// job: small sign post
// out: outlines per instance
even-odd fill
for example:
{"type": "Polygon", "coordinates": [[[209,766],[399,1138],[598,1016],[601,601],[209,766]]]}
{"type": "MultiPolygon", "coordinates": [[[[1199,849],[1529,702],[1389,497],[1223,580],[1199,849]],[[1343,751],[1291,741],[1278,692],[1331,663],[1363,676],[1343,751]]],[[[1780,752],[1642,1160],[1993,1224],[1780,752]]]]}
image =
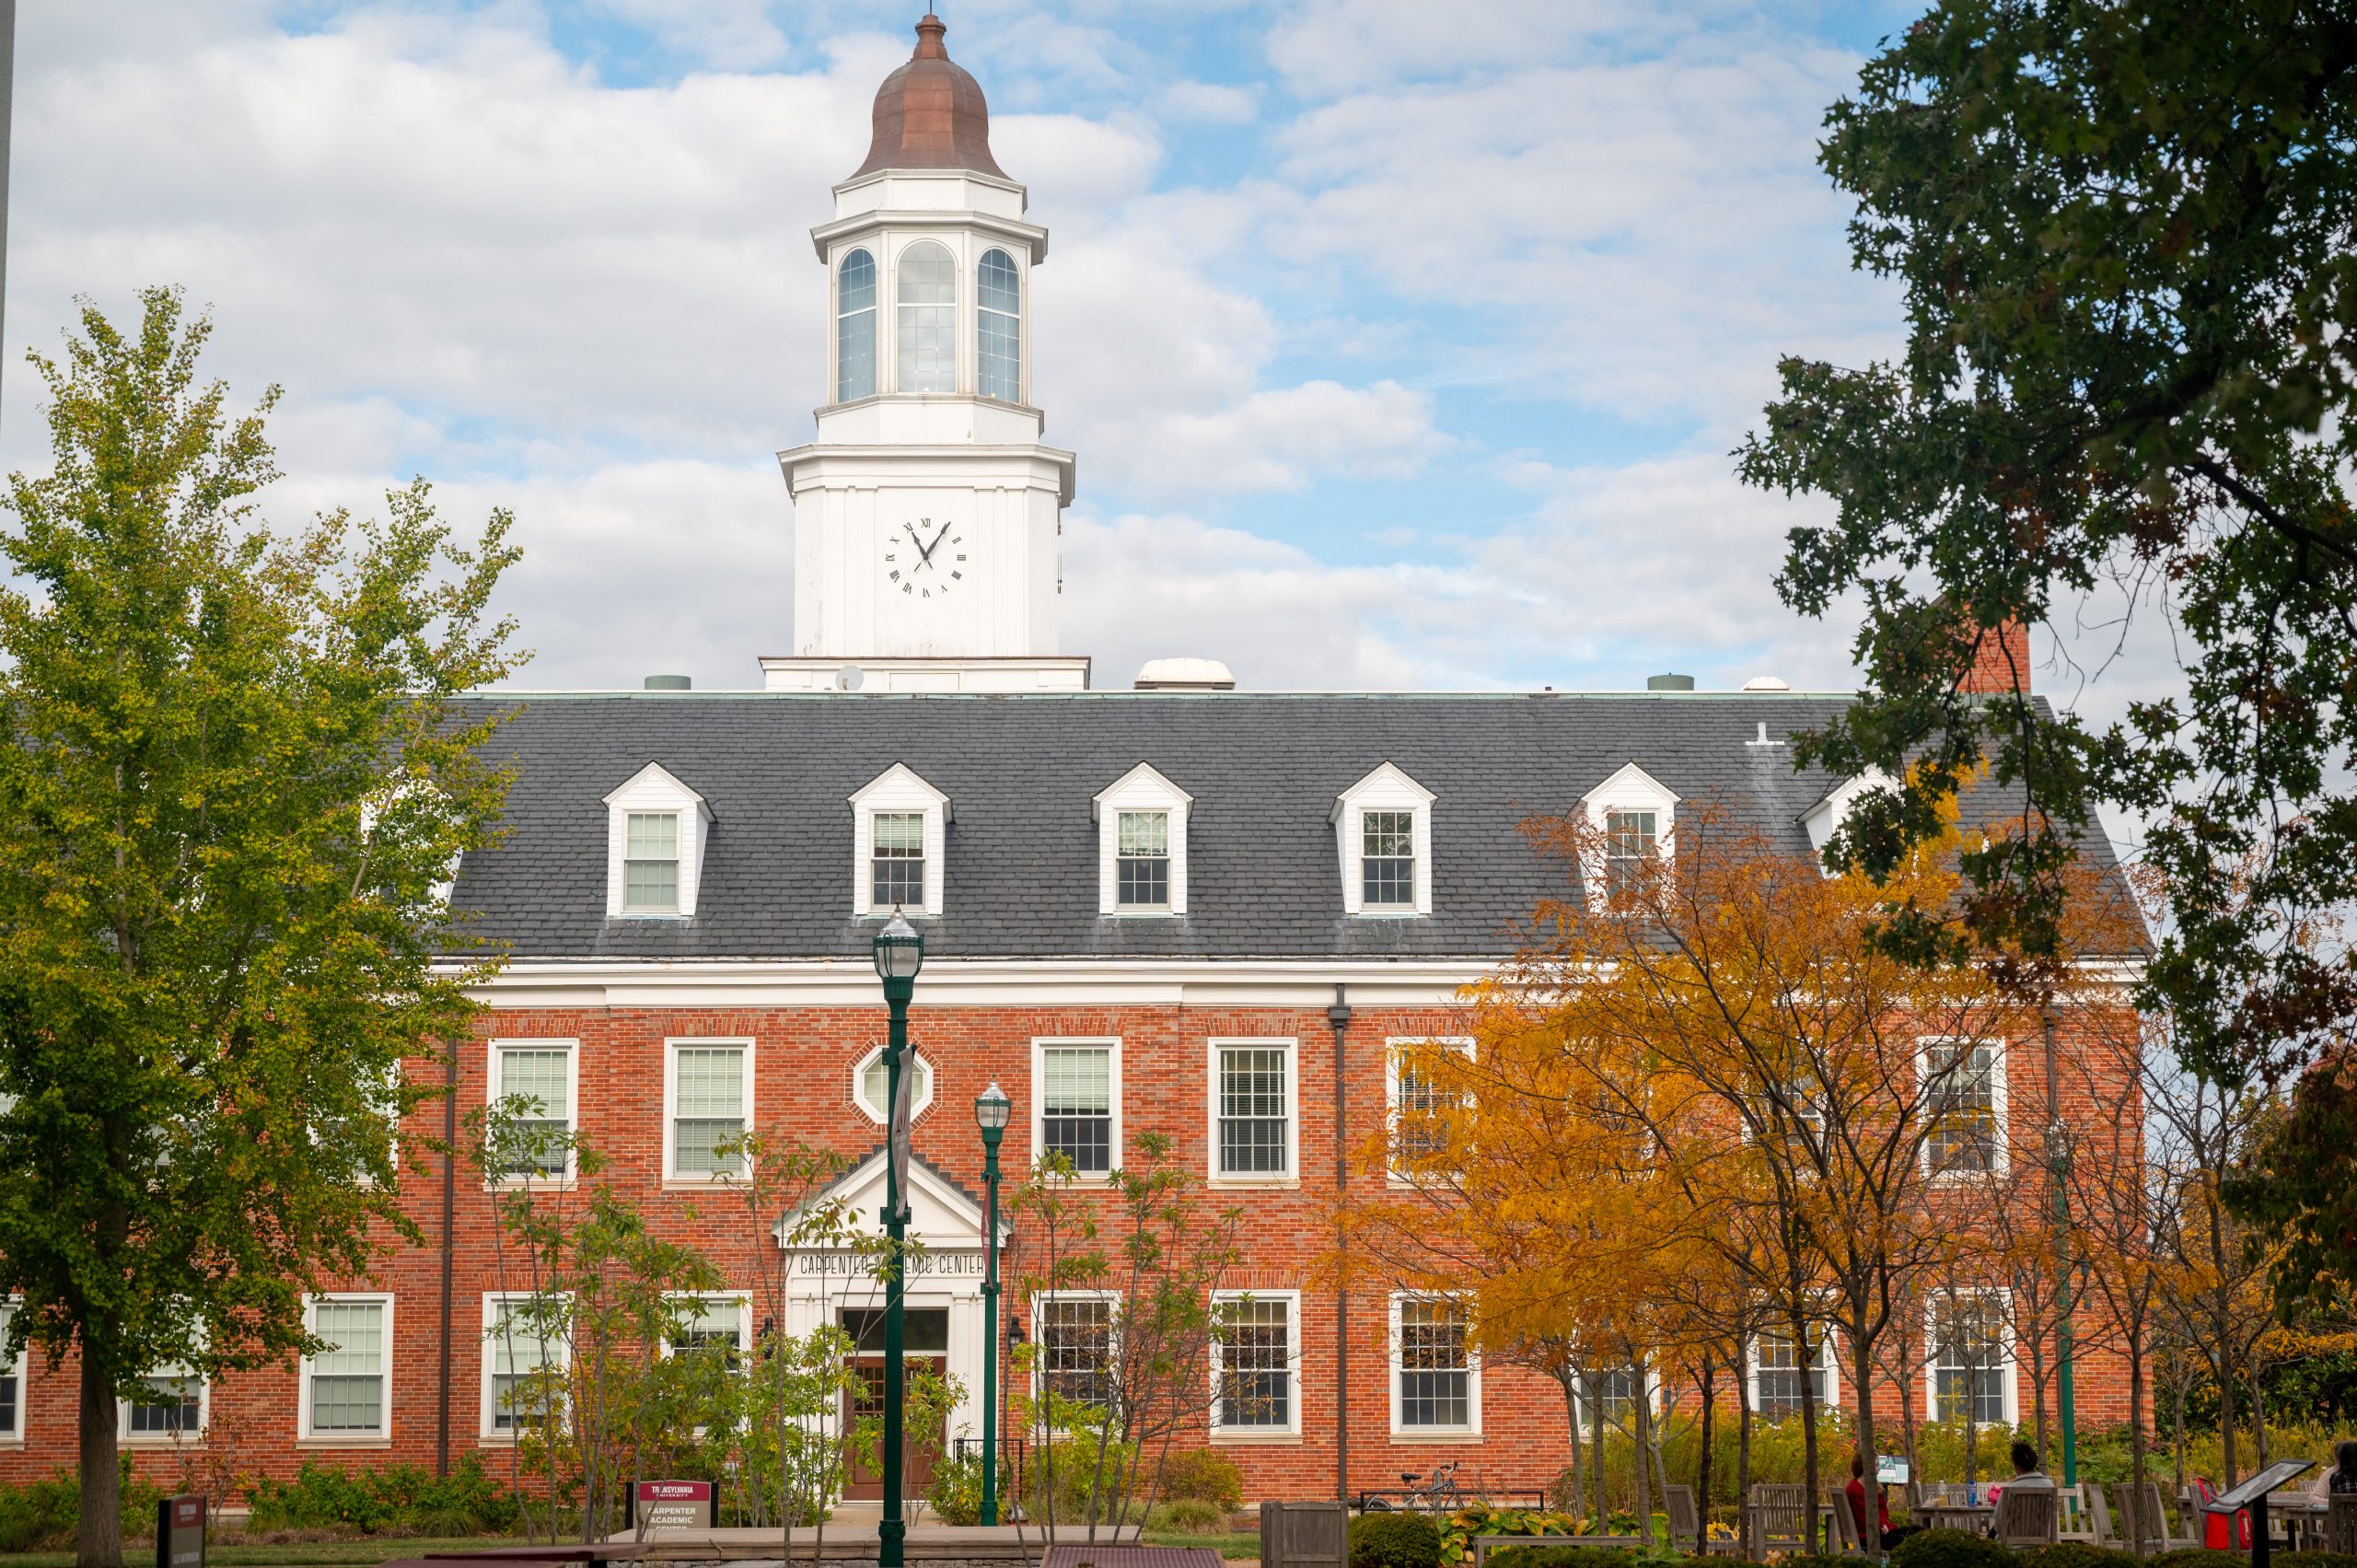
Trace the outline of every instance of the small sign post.
{"type": "Polygon", "coordinates": [[[157,1505],[157,1527],[156,1538],[156,1568],[203,1568],[206,1559],[206,1499],[199,1494],[180,1494],[159,1499],[157,1505]]]}
{"type": "Polygon", "coordinates": [[[2270,1554],[2267,1495],[2315,1467],[2313,1460],[2294,1459],[2278,1462],[2216,1498],[2211,1508],[2224,1515],[2230,1525],[2234,1515],[2247,1507],[2250,1515],[2250,1547],[2253,1568],[2269,1568],[2270,1554]]]}
{"type": "Polygon", "coordinates": [[[666,1535],[692,1534],[717,1527],[717,1486],[712,1481],[656,1481],[637,1482],[633,1492],[637,1539],[644,1540],[666,1535]]]}

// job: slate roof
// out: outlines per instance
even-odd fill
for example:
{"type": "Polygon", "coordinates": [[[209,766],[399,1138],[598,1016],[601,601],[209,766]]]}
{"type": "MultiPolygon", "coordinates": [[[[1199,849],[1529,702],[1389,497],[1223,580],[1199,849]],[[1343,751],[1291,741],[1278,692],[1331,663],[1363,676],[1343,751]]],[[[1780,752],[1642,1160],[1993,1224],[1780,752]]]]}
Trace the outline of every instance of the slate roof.
{"type": "MultiPolygon", "coordinates": [[[[504,842],[462,865],[453,898],[515,959],[865,958],[874,924],[851,916],[853,792],[901,761],[950,798],[943,916],[926,927],[929,957],[1057,958],[1494,958],[1510,953],[1537,898],[1563,888],[1518,829],[1529,816],[1563,813],[1631,761],[1689,803],[1714,800],[1806,853],[1802,816],[1840,781],[1823,771],[1794,771],[1789,745],[1754,745],[1761,723],[1773,741],[1823,723],[1848,703],[1842,695],[1695,693],[1384,694],[1100,693],[1008,696],[636,692],[478,698],[514,709],[490,748],[516,768],[504,842]],[[607,793],[655,761],[706,799],[713,814],[695,917],[684,921],[606,918],[607,793]],[[1329,815],[1337,795],[1387,761],[1434,792],[1430,917],[1346,918],[1329,815]],[[1193,796],[1189,831],[1190,913],[1178,919],[1113,918],[1097,914],[1097,839],[1091,797],[1143,761],[1193,796]]],[[[1968,816],[2002,812],[2002,791],[1981,790],[1968,816]]],[[[2088,853],[2109,867],[2113,852],[2098,833],[2088,853]]]]}

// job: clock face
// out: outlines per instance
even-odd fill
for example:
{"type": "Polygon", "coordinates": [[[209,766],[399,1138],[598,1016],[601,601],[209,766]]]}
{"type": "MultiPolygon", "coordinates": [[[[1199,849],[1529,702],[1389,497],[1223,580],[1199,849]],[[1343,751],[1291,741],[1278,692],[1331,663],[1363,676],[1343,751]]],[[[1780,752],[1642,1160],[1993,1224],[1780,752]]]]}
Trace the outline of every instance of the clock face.
{"type": "Polygon", "coordinates": [[[922,517],[903,523],[898,530],[886,536],[883,545],[883,563],[889,586],[914,601],[942,598],[963,584],[967,562],[961,524],[922,517]]]}

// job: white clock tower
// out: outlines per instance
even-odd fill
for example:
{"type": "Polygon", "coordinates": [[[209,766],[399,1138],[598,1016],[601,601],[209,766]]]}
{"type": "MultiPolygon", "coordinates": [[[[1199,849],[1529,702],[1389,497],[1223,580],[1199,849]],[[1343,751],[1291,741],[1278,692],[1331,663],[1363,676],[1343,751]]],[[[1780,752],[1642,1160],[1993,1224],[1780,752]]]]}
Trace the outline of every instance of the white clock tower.
{"type": "Polygon", "coordinates": [[[1057,655],[1060,513],[1073,497],[1074,456],[1042,444],[1043,416],[1030,400],[1031,271],[1046,257],[1047,231],[1024,221],[1026,189],[1003,174],[989,150],[986,100],[973,76],[946,57],[944,24],[927,14],[912,58],[885,80],[875,100],[873,145],[859,169],[835,188],[836,217],[812,232],[830,283],[830,401],[818,411],[816,441],[779,454],[795,510],[795,654],[761,659],[770,691],[1075,691],[1087,686],[1088,659],[1057,655]]]}

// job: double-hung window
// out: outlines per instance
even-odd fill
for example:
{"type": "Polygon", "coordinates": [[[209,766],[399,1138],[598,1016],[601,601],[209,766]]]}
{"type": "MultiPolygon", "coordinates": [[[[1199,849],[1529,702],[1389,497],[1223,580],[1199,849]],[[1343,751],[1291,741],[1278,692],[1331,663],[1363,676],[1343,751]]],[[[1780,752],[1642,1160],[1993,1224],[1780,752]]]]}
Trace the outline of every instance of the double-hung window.
{"type": "Polygon", "coordinates": [[[1223,1433],[1291,1433],[1298,1430],[1298,1402],[1295,1387],[1297,1363],[1295,1323],[1298,1296],[1288,1292],[1231,1295],[1215,1301],[1216,1426],[1223,1433]]]}
{"type": "Polygon", "coordinates": [[[925,842],[923,812],[877,812],[872,819],[871,903],[878,912],[905,907],[922,909],[924,904],[925,842]]]}
{"type": "Polygon", "coordinates": [[[553,1335],[543,1339],[542,1331],[552,1326],[546,1312],[536,1312],[528,1297],[492,1295],[485,1297],[483,1433],[489,1436],[511,1435],[523,1429],[549,1408],[552,1397],[562,1400],[562,1388],[552,1387],[567,1365],[564,1343],[553,1335]]]}
{"type": "Polygon", "coordinates": [[[751,1047],[744,1041],[672,1043],[671,1048],[670,1177],[690,1180],[743,1174],[743,1150],[727,1146],[743,1135],[748,1124],[751,1047]]]}
{"type": "Polygon", "coordinates": [[[1413,909],[1416,905],[1416,869],[1414,847],[1414,812],[1407,810],[1365,810],[1361,815],[1362,908],[1371,910],[1413,909]]]}
{"type": "Polygon", "coordinates": [[[1923,1044],[1924,1103],[1929,1127],[1924,1147],[1928,1170],[1934,1176],[2003,1173],[2005,1159],[2003,1054],[2001,1043],[1966,1040],[1934,1040],[1923,1044]]]}
{"type": "Polygon", "coordinates": [[[1215,1042],[1213,1047],[1214,1123],[1213,1173],[1215,1177],[1245,1179],[1289,1178],[1293,1173],[1294,1132],[1294,1051],[1291,1040],[1215,1042]]]}
{"type": "Polygon", "coordinates": [[[1115,1045],[1109,1042],[1042,1042],[1038,1046],[1036,1101],[1039,1107],[1038,1148],[1042,1155],[1059,1156],[1070,1162],[1074,1173],[1084,1178],[1107,1176],[1115,1163],[1117,1070],[1115,1045]]]}
{"type": "Polygon", "coordinates": [[[679,906],[679,815],[676,812],[633,811],[627,814],[625,835],[623,911],[625,914],[677,913],[679,906]]]}
{"type": "Polygon", "coordinates": [[[1475,1377],[1469,1341],[1469,1324],[1462,1305],[1446,1298],[1395,1297],[1395,1426],[1403,1431],[1469,1431],[1476,1427],[1475,1377]]]}
{"type": "Polygon", "coordinates": [[[203,1431],[205,1387],[203,1378],[184,1369],[171,1369],[141,1378],[139,1396],[126,1402],[124,1430],[131,1438],[179,1440],[196,1437],[203,1431]]]}
{"type": "Polygon", "coordinates": [[[745,1350],[745,1305],[738,1297],[708,1297],[682,1303],[682,1312],[670,1335],[669,1349],[674,1354],[705,1353],[723,1356],[732,1367],[745,1350]]]}
{"type": "Polygon", "coordinates": [[[1039,1299],[1034,1313],[1039,1346],[1039,1376],[1042,1391],[1052,1400],[1106,1409],[1113,1404],[1116,1387],[1114,1307],[1111,1301],[1100,1297],[1054,1296],[1039,1299]]]}
{"type": "Polygon", "coordinates": [[[1122,811],[1117,815],[1117,906],[1123,910],[1164,910],[1171,904],[1170,852],[1170,813],[1164,810],[1122,811]]]}
{"type": "Polygon", "coordinates": [[[1633,895],[1640,887],[1657,850],[1657,814],[1650,810],[1612,810],[1606,812],[1606,884],[1608,895],[1616,899],[1633,895]]]}
{"type": "MultiPolygon", "coordinates": [[[[21,1438],[24,1434],[24,1415],[26,1361],[25,1351],[20,1348],[17,1354],[0,1364],[0,1439],[21,1438]]],[[[0,1343],[5,1343],[6,1333],[12,1326],[17,1307],[13,1304],[0,1305],[0,1343]]]]}
{"type": "Polygon", "coordinates": [[[1420,1177],[1435,1174],[1435,1163],[1446,1151],[1451,1137],[1450,1120],[1464,1105],[1460,1095],[1447,1080],[1451,1058],[1469,1058],[1473,1043],[1468,1039],[1389,1040],[1389,1113],[1390,1178],[1396,1181],[1412,1181],[1420,1177]]]}
{"type": "Polygon", "coordinates": [[[391,1298],[383,1296],[317,1297],[310,1305],[310,1331],[324,1343],[304,1365],[303,1428],[306,1435],[319,1438],[378,1438],[389,1434],[389,1390],[391,1353],[391,1298]]]}
{"type": "Polygon", "coordinates": [[[1830,1375],[1831,1347],[1829,1338],[1817,1325],[1809,1325],[1805,1332],[1805,1355],[1789,1329],[1764,1330],[1755,1336],[1752,1348],[1754,1408],[1771,1420],[1802,1412],[1803,1385],[1805,1378],[1815,1407],[1824,1409],[1835,1404],[1833,1381],[1830,1375]]]}
{"type": "Polygon", "coordinates": [[[2002,1424],[2009,1422],[2012,1362],[2001,1303],[1989,1293],[1968,1292],[1943,1295],[1933,1301],[1931,1311],[1930,1347],[1933,1417],[1935,1421],[1957,1421],[1969,1414],[1979,1423],[2002,1424]]]}
{"type": "Polygon", "coordinates": [[[498,1150],[511,1177],[563,1177],[571,1171],[571,1135],[573,1128],[575,1050],[572,1041],[493,1041],[490,1093],[493,1105],[505,1112],[498,1137],[498,1150]]]}

